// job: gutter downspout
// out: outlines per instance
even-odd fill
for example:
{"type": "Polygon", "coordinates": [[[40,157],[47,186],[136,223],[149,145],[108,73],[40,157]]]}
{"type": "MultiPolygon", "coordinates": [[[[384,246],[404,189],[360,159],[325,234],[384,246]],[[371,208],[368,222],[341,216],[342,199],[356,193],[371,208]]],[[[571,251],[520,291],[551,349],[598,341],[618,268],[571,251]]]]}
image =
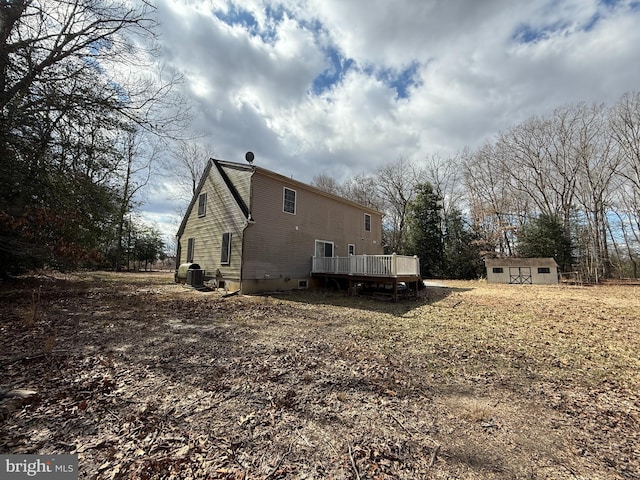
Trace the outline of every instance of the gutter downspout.
{"type": "Polygon", "coordinates": [[[247,218],[244,226],[242,235],[241,254],[240,282],[240,293],[244,295],[243,288],[244,269],[245,263],[245,242],[246,232],[249,226],[255,223],[255,221],[252,217],[251,210],[252,212],[253,196],[253,175],[255,174],[256,168],[252,167],[253,170],[250,179],[250,184],[249,201],[247,218]]]}

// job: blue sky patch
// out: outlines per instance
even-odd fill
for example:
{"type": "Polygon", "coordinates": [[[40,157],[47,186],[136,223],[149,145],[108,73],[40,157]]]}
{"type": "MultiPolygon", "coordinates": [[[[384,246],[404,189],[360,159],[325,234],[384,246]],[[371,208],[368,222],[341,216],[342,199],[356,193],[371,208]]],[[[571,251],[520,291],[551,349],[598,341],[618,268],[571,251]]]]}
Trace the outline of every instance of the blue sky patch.
{"type": "Polygon", "coordinates": [[[214,11],[214,15],[220,20],[228,25],[232,26],[239,25],[250,31],[257,30],[259,26],[257,21],[251,12],[235,5],[234,5],[226,12],[219,10],[214,11]]]}
{"type": "Polygon", "coordinates": [[[413,62],[410,66],[400,71],[389,69],[385,69],[379,72],[376,76],[379,80],[383,81],[386,85],[396,90],[398,99],[406,99],[410,97],[410,88],[421,84],[421,81],[418,77],[418,72],[420,64],[417,62],[413,62]]]}
{"type": "Polygon", "coordinates": [[[540,28],[536,28],[527,24],[519,24],[512,35],[512,39],[522,44],[536,43],[539,41],[547,39],[557,32],[564,30],[569,26],[566,22],[557,22],[557,23],[546,25],[540,28]]]}
{"type": "Polygon", "coordinates": [[[340,51],[333,47],[329,47],[324,50],[329,66],[319,75],[313,80],[312,90],[314,94],[318,95],[330,89],[332,86],[341,82],[347,72],[355,65],[355,61],[350,58],[345,58],[340,51]]]}
{"type": "Polygon", "coordinates": [[[277,37],[277,27],[284,19],[287,14],[291,19],[293,17],[284,6],[268,4],[265,7],[266,23],[262,26],[253,14],[249,11],[233,3],[226,13],[222,10],[215,10],[214,15],[221,21],[230,26],[240,26],[247,30],[251,35],[260,37],[263,42],[270,44],[274,43],[277,37]]]}

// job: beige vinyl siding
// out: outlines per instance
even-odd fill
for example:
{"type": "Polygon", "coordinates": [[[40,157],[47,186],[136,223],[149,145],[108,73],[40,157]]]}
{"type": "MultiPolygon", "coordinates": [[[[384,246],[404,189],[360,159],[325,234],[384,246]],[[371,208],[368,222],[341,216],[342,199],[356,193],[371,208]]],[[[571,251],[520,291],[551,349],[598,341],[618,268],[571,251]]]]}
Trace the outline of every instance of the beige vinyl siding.
{"type": "Polygon", "coordinates": [[[207,276],[214,276],[217,268],[227,280],[240,280],[243,231],[246,221],[240,209],[214,166],[197,194],[207,193],[207,199],[206,216],[198,217],[197,201],[189,213],[183,232],[179,240],[181,255],[178,264],[186,262],[188,238],[195,238],[195,247],[193,261],[205,269],[207,276]],[[231,233],[231,250],[230,261],[228,265],[220,265],[222,240],[224,233],[231,233]]]}
{"type": "Polygon", "coordinates": [[[251,179],[252,171],[245,168],[239,168],[225,164],[223,168],[225,172],[241,197],[246,205],[250,206],[250,201],[251,179]]]}
{"type": "Polygon", "coordinates": [[[510,258],[484,259],[487,272],[487,283],[511,283],[511,276],[530,275],[531,279],[531,284],[546,285],[558,284],[558,268],[557,264],[553,258],[510,258]],[[538,271],[541,269],[548,269],[549,273],[542,273],[538,271]]]}
{"type": "Polygon", "coordinates": [[[351,203],[343,202],[325,195],[294,181],[289,182],[286,177],[266,174],[259,170],[254,173],[252,191],[251,214],[254,221],[245,231],[243,270],[243,279],[305,278],[309,275],[311,268],[311,259],[315,251],[315,240],[334,242],[334,256],[348,256],[348,244],[355,245],[356,254],[383,254],[381,242],[382,233],[381,218],[379,213],[351,203]],[[283,213],[284,187],[290,188],[296,191],[296,214],[283,213]],[[364,230],[364,213],[371,214],[371,232],[364,230]]]}

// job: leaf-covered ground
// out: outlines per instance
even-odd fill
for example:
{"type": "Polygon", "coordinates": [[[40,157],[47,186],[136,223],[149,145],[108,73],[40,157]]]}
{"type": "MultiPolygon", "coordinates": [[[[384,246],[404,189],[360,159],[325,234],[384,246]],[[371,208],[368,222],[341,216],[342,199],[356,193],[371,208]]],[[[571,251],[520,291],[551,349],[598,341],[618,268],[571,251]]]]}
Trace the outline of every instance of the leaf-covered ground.
{"type": "Polygon", "coordinates": [[[194,478],[247,479],[309,478],[362,479],[390,478],[477,479],[639,479],[640,470],[640,286],[572,287],[492,286],[482,282],[445,282],[446,288],[428,287],[418,300],[404,300],[397,304],[332,292],[308,292],[272,297],[223,297],[217,292],[201,293],[173,283],[171,274],[48,274],[0,283],[0,393],[0,453],[78,453],[81,478],[113,479],[194,478]],[[26,398],[8,398],[6,393],[19,388],[37,393],[26,398]]]}

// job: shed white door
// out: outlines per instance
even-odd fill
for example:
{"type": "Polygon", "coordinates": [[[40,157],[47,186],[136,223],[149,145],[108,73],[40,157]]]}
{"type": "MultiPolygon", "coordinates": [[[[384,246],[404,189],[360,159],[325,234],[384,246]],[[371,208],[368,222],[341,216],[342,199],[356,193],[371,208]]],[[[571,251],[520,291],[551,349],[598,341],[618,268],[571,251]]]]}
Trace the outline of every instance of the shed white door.
{"type": "Polygon", "coordinates": [[[510,278],[509,283],[512,284],[532,284],[531,267],[509,267],[510,278]]]}

